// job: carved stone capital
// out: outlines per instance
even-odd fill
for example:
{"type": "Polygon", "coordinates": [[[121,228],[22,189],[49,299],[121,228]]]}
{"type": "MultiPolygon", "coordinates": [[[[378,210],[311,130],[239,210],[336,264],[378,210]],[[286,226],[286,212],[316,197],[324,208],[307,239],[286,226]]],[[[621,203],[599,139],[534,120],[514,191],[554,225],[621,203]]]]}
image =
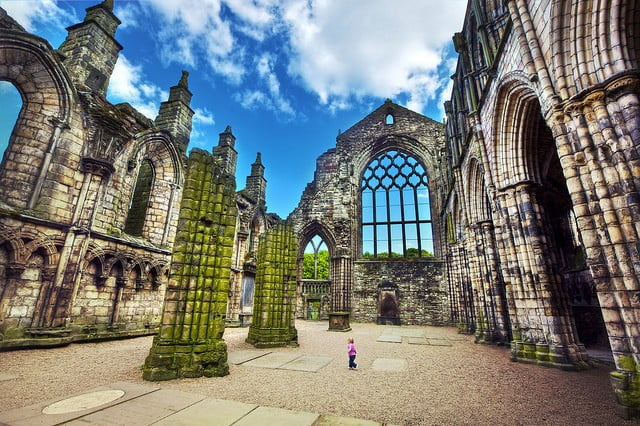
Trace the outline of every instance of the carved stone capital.
{"type": "Polygon", "coordinates": [[[82,170],[86,173],[90,173],[99,176],[104,177],[108,177],[116,170],[112,163],[102,160],[90,157],[83,157],[81,162],[82,170]]]}
{"type": "Polygon", "coordinates": [[[26,268],[26,264],[16,263],[10,263],[5,269],[5,273],[8,279],[9,278],[19,278],[22,274],[26,268]]]}

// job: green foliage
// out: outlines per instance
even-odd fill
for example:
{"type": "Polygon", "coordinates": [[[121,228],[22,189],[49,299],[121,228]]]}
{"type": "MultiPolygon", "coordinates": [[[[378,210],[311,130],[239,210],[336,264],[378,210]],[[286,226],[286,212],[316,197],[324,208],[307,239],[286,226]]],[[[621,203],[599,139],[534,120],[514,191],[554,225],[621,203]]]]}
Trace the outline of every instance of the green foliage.
{"type": "MultiPolygon", "coordinates": [[[[388,257],[396,258],[400,258],[405,257],[400,253],[392,252],[390,257],[387,252],[382,252],[375,256],[371,252],[367,251],[363,253],[363,258],[390,258],[388,257]]],[[[433,257],[433,253],[423,249],[422,248],[420,256],[417,248],[408,248],[406,257],[433,257]]]]}
{"type": "Polygon", "coordinates": [[[329,280],[329,252],[326,250],[322,250],[318,252],[317,269],[317,276],[314,276],[314,265],[315,267],[314,254],[312,253],[304,253],[303,270],[303,279],[308,279],[329,280]]]}

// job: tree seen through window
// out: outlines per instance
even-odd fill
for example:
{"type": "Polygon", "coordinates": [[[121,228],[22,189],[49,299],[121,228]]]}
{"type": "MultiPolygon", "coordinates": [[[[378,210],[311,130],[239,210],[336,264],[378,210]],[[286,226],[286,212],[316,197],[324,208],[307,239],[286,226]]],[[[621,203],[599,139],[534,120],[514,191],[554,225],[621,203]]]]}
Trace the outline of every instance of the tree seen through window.
{"type": "Polygon", "coordinates": [[[303,264],[303,279],[325,280],[329,280],[329,253],[326,245],[322,238],[317,235],[310,240],[305,249],[303,264]]]}

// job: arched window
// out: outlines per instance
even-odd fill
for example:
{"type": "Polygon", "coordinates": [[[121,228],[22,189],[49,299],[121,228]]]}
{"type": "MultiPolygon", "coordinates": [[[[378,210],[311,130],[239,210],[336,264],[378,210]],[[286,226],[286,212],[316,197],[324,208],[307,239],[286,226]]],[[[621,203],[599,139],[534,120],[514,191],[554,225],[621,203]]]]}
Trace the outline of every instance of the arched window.
{"type": "Polygon", "coordinates": [[[316,235],[309,242],[305,248],[303,266],[303,279],[325,280],[329,279],[329,254],[327,246],[320,236],[316,235]]]}
{"type": "Polygon", "coordinates": [[[414,157],[401,151],[389,150],[371,161],[364,171],[361,183],[362,221],[362,257],[421,257],[433,255],[433,242],[427,173],[423,165],[414,157]]]}
{"type": "Polygon", "coordinates": [[[15,125],[23,104],[21,95],[20,94],[13,84],[5,81],[0,81],[0,105],[2,105],[2,112],[0,115],[0,161],[1,161],[6,150],[15,125]]]}
{"type": "Polygon", "coordinates": [[[124,231],[131,235],[138,236],[142,236],[143,228],[149,203],[150,193],[153,184],[154,172],[152,164],[149,160],[144,160],[140,166],[137,179],[126,222],[124,231]]]}
{"type": "Polygon", "coordinates": [[[386,117],[385,118],[385,122],[387,125],[391,125],[394,124],[395,120],[393,115],[391,113],[387,113],[386,117]]]}

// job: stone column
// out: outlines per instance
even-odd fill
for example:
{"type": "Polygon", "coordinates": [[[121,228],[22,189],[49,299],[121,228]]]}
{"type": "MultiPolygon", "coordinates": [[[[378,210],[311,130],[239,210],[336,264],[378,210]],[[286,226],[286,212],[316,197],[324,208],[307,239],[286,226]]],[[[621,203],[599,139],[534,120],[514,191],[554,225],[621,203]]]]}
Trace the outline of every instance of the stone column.
{"type": "Polygon", "coordinates": [[[640,279],[640,255],[637,248],[640,235],[640,106],[638,95],[640,88],[640,77],[636,71],[613,79],[555,110],[552,128],[587,256],[587,262],[595,283],[616,366],[611,378],[618,405],[618,413],[625,418],[640,418],[640,344],[637,338],[640,333],[640,279]]]}
{"type": "Polygon", "coordinates": [[[294,324],[295,314],[298,242],[291,225],[281,221],[261,238],[258,253],[255,287],[253,319],[246,341],[256,347],[297,346],[297,331],[294,324]]]}
{"type": "Polygon", "coordinates": [[[331,285],[332,289],[331,308],[329,315],[329,331],[350,331],[351,294],[353,270],[353,265],[352,260],[345,249],[338,248],[336,256],[332,257],[331,262],[331,276],[332,280],[331,285]]]}
{"type": "Polygon", "coordinates": [[[143,367],[143,379],[153,381],[166,380],[184,377],[221,376],[228,374],[226,343],[222,339],[228,294],[231,262],[237,213],[235,201],[235,180],[222,166],[219,159],[199,149],[193,149],[189,157],[185,187],[180,211],[178,229],[172,259],[171,272],[166,294],[161,327],[143,367]]]}

